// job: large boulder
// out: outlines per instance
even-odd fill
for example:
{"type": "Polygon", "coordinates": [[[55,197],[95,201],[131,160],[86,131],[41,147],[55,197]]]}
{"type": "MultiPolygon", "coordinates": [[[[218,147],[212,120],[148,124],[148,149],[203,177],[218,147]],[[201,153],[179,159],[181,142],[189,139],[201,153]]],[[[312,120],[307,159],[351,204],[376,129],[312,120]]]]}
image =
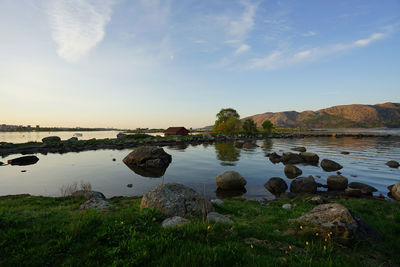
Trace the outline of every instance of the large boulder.
{"type": "Polygon", "coordinates": [[[264,184],[264,187],[270,192],[275,195],[279,195],[285,192],[288,188],[288,187],[285,181],[281,178],[277,177],[272,177],[274,178],[270,178],[267,183],[264,184]]]}
{"type": "Polygon", "coordinates": [[[168,217],[178,216],[182,217],[189,216],[206,216],[210,212],[214,211],[212,204],[202,195],[191,188],[188,187],[181,184],[171,183],[161,184],[156,187],[145,194],[141,200],[140,209],[149,208],[154,208],[159,209],[162,213],[168,217]]]}
{"type": "Polygon", "coordinates": [[[142,146],[137,148],[126,156],[123,160],[124,163],[129,166],[133,166],[145,168],[162,168],[166,167],[171,163],[172,159],[171,155],[167,154],[162,148],[154,146],[142,146]]]}
{"type": "Polygon", "coordinates": [[[46,137],[42,139],[42,141],[43,143],[48,142],[60,142],[61,140],[61,138],[57,136],[48,136],[50,137],[46,137]]]}
{"type": "Polygon", "coordinates": [[[318,186],[313,177],[311,176],[307,177],[302,177],[294,179],[291,183],[290,188],[290,192],[295,193],[309,193],[313,194],[317,192],[317,188],[318,186]]]}
{"type": "Polygon", "coordinates": [[[340,242],[346,243],[358,236],[375,239],[377,238],[377,233],[370,227],[359,217],[350,211],[343,205],[336,203],[329,203],[316,206],[314,209],[309,212],[304,214],[298,218],[289,220],[305,225],[311,224],[315,232],[315,226],[321,228],[317,230],[320,234],[332,232],[333,237],[340,242]]]}
{"type": "Polygon", "coordinates": [[[338,191],[343,191],[347,188],[348,184],[348,179],[345,177],[341,175],[332,175],[327,178],[327,185],[329,190],[338,191]]]}
{"type": "Polygon", "coordinates": [[[295,166],[291,164],[287,164],[286,166],[285,164],[284,172],[287,178],[294,178],[300,176],[302,174],[302,170],[295,166]]]}
{"type": "Polygon", "coordinates": [[[22,156],[24,157],[19,157],[14,159],[8,160],[8,164],[13,165],[23,166],[35,164],[39,161],[39,158],[35,156],[22,156]]]}
{"type": "Polygon", "coordinates": [[[389,187],[388,187],[393,198],[400,201],[400,182],[399,182],[395,184],[389,187]]]}
{"type": "Polygon", "coordinates": [[[343,168],[343,166],[336,162],[331,160],[325,159],[323,159],[320,164],[323,170],[329,172],[335,171],[339,170],[343,168]]]}
{"type": "Polygon", "coordinates": [[[378,191],[377,189],[369,185],[363,183],[357,182],[352,182],[350,183],[349,184],[349,188],[354,189],[358,189],[360,190],[362,194],[367,195],[372,195],[373,193],[378,191]]]}
{"type": "Polygon", "coordinates": [[[398,168],[400,166],[399,162],[398,162],[394,160],[390,160],[392,161],[389,161],[385,164],[388,166],[392,168],[398,168]]]}
{"type": "Polygon", "coordinates": [[[319,156],[317,154],[309,152],[303,152],[301,153],[300,154],[301,158],[305,161],[304,162],[311,164],[318,164],[319,160],[319,156]]]}
{"type": "Polygon", "coordinates": [[[299,152],[306,152],[306,148],[304,147],[293,147],[295,148],[291,148],[291,150],[299,152]]]}
{"type": "Polygon", "coordinates": [[[247,183],[247,182],[238,172],[234,171],[226,171],[223,173],[219,174],[216,178],[216,182],[219,188],[223,190],[239,190],[244,188],[247,183]]]}
{"type": "Polygon", "coordinates": [[[283,153],[281,160],[284,164],[294,164],[303,163],[304,161],[300,155],[295,153],[290,152],[287,152],[283,153]]]}

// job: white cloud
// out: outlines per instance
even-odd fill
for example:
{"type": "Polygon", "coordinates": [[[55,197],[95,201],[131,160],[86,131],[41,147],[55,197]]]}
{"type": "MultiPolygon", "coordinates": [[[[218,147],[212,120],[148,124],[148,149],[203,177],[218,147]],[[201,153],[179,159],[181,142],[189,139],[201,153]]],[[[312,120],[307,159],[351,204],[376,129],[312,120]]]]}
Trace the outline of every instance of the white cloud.
{"type": "Polygon", "coordinates": [[[346,51],[356,48],[366,46],[370,44],[375,41],[385,38],[387,35],[387,33],[374,33],[369,37],[365,39],[361,39],[347,44],[335,44],[330,46],[322,47],[316,47],[309,49],[296,52],[276,50],[272,52],[268,55],[264,57],[250,59],[247,63],[244,68],[247,69],[257,69],[272,70],[281,68],[308,61],[315,60],[319,58],[331,55],[339,52],[346,51]]]}
{"type": "Polygon", "coordinates": [[[198,44],[202,44],[206,43],[206,41],[204,40],[199,39],[201,40],[195,40],[194,43],[198,44]]]}
{"type": "Polygon", "coordinates": [[[252,29],[254,25],[254,18],[256,13],[257,5],[252,3],[248,1],[244,1],[240,3],[244,6],[244,10],[242,14],[239,19],[235,20],[231,20],[229,24],[229,31],[230,35],[235,37],[238,39],[244,40],[247,36],[247,35],[252,29]]]}
{"type": "Polygon", "coordinates": [[[315,36],[317,33],[313,31],[309,31],[309,32],[302,34],[302,36],[307,37],[315,36]]]}
{"type": "Polygon", "coordinates": [[[105,27],[111,18],[111,6],[115,0],[106,0],[102,1],[92,0],[72,0],[68,1],[60,0],[48,1],[47,12],[50,18],[50,25],[53,39],[57,46],[57,54],[68,62],[76,62],[103,40],[105,33],[105,27]]]}
{"type": "Polygon", "coordinates": [[[235,55],[239,55],[247,52],[252,48],[250,46],[246,44],[242,44],[234,53],[235,55]]]}

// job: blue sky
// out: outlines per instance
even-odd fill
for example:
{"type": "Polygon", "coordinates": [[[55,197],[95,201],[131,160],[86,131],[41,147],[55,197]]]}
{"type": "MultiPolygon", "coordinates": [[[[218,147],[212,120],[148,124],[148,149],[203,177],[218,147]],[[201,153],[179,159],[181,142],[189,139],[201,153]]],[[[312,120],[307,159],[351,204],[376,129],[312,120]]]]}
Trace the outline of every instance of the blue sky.
{"type": "Polygon", "coordinates": [[[225,107],[235,108],[242,117],[265,112],[315,110],[335,105],[356,103],[369,104],[400,101],[400,2],[396,0],[374,1],[323,1],[319,0],[295,1],[227,1],[88,0],[0,0],[0,123],[55,126],[116,127],[124,128],[181,126],[200,127],[212,124],[218,111],[225,107]]]}

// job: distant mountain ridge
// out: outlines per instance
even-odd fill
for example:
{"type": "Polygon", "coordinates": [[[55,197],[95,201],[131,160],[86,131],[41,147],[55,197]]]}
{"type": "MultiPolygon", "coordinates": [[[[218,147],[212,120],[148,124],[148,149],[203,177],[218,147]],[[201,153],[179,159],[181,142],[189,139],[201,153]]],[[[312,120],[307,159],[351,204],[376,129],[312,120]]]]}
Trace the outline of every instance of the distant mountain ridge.
{"type": "Polygon", "coordinates": [[[252,118],[260,128],[264,120],[269,120],[273,123],[275,127],[293,128],[297,127],[304,128],[372,128],[377,127],[400,128],[400,103],[394,103],[388,102],[383,104],[369,105],[356,104],[335,106],[315,111],[309,111],[309,110],[301,112],[294,111],[276,112],[269,112],[255,115],[244,118],[252,118]]]}

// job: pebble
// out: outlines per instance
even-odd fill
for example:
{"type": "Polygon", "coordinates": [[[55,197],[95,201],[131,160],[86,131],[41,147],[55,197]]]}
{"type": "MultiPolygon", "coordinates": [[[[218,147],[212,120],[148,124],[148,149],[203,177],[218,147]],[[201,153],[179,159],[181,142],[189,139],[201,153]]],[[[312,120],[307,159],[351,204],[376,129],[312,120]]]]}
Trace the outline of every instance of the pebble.
{"type": "Polygon", "coordinates": [[[283,208],[288,210],[292,208],[292,204],[283,204],[282,207],[283,208]]]}

